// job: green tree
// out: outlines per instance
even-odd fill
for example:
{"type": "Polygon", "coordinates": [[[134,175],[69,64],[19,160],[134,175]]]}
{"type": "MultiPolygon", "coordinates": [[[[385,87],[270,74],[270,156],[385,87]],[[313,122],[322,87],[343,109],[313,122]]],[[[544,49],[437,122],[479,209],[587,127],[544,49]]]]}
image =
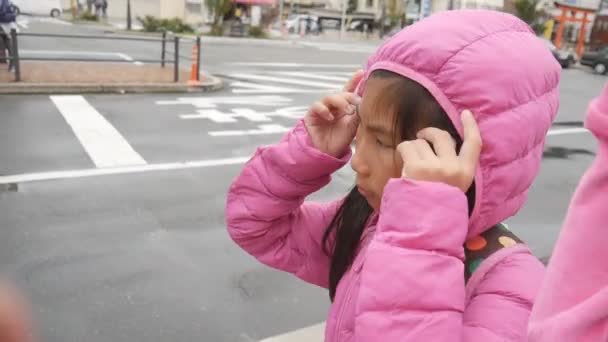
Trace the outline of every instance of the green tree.
{"type": "Polygon", "coordinates": [[[223,19],[226,14],[230,11],[232,4],[231,0],[205,0],[206,5],[209,10],[213,13],[213,27],[216,28],[220,27],[223,23],[223,19]]]}
{"type": "Polygon", "coordinates": [[[516,15],[525,22],[531,26],[534,31],[538,34],[542,33],[545,28],[545,19],[546,15],[544,11],[538,9],[539,0],[516,0],[514,4],[516,11],[516,15]]]}

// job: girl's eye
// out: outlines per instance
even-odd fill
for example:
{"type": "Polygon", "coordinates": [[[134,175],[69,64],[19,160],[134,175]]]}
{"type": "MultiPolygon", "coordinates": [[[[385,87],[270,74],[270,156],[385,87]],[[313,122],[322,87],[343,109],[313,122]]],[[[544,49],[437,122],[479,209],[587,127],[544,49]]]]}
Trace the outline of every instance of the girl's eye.
{"type": "Polygon", "coordinates": [[[386,144],[379,139],[377,138],[374,140],[376,140],[376,144],[382,147],[387,148],[392,147],[388,144],[386,144]]]}

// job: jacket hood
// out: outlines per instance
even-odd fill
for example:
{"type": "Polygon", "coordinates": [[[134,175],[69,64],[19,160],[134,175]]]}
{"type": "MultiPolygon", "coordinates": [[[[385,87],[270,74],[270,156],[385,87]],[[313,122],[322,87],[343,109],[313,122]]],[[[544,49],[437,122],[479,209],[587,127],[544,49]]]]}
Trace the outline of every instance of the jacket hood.
{"type": "Polygon", "coordinates": [[[547,47],[522,20],[505,13],[482,10],[467,10],[441,12],[408,27],[386,41],[368,61],[365,75],[356,91],[362,96],[367,79],[372,72],[379,69],[391,71],[418,82],[430,92],[446,112],[461,136],[463,131],[459,113],[466,109],[472,111],[480,128],[483,146],[475,178],[476,194],[475,207],[470,220],[468,237],[477,235],[517,213],[525,203],[528,191],[539,170],[546,135],[558,111],[561,68],[547,47]]]}

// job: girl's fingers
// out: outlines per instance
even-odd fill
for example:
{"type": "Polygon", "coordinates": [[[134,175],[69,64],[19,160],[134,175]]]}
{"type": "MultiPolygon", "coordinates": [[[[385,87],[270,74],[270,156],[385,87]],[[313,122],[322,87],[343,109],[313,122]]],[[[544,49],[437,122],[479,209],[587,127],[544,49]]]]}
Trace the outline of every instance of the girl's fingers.
{"type": "Polygon", "coordinates": [[[428,141],[422,139],[418,139],[416,140],[415,140],[413,145],[414,145],[420,158],[424,160],[429,160],[437,159],[437,156],[436,156],[428,142],[428,141]]]}
{"type": "Polygon", "coordinates": [[[349,103],[355,105],[359,105],[361,102],[361,97],[356,94],[347,92],[345,92],[341,94],[349,103]]]}
{"type": "Polygon", "coordinates": [[[482,138],[477,124],[475,119],[470,111],[467,110],[463,112],[461,117],[463,125],[464,139],[459,158],[463,164],[463,166],[468,173],[474,174],[478,163],[482,147],[482,138]]]}
{"type": "Polygon", "coordinates": [[[414,141],[406,141],[401,143],[397,146],[397,150],[403,162],[404,168],[403,166],[402,175],[403,177],[407,177],[407,166],[410,165],[417,164],[421,159],[421,157],[417,150],[414,141]]]}
{"type": "Polygon", "coordinates": [[[329,96],[324,97],[321,102],[325,105],[332,111],[334,115],[339,116],[346,115],[350,115],[354,113],[356,109],[356,105],[352,104],[344,93],[340,93],[342,94],[337,94],[329,96]]]}
{"type": "Polygon", "coordinates": [[[334,117],[327,106],[324,104],[320,102],[315,102],[311,107],[309,111],[313,117],[318,117],[326,121],[333,121],[334,117]]]}
{"type": "Polygon", "coordinates": [[[435,152],[438,157],[456,157],[456,145],[454,140],[450,134],[443,130],[433,127],[428,127],[418,132],[417,137],[431,143],[435,152]]]}
{"type": "Polygon", "coordinates": [[[355,72],[351,78],[344,87],[343,91],[347,92],[351,93],[355,91],[357,87],[364,75],[364,71],[363,70],[359,70],[355,72]]]}

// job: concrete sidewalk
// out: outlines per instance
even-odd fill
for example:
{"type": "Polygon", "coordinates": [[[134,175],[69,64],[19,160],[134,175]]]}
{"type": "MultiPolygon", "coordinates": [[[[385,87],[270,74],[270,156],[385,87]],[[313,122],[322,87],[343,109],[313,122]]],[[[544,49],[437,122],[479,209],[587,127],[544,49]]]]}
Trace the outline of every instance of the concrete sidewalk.
{"type": "Polygon", "coordinates": [[[156,65],[138,65],[127,63],[52,62],[22,62],[21,67],[21,82],[14,82],[15,74],[6,70],[0,70],[0,93],[33,93],[98,92],[182,92],[209,91],[221,89],[223,83],[218,79],[209,75],[201,75],[200,84],[189,84],[190,73],[184,70],[179,70],[179,82],[174,82],[174,70],[172,64],[162,68],[156,65]]]}

